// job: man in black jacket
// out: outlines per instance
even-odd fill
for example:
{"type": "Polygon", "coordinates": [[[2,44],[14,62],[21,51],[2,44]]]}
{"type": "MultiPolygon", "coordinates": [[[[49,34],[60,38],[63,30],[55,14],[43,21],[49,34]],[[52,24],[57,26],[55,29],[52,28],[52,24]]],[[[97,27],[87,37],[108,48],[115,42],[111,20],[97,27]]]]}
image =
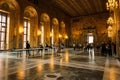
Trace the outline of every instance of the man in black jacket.
{"type": "Polygon", "coordinates": [[[26,50],[27,48],[26,53],[26,57],[28,53],[29,57],[30,55],[30,50],[29,52],[30,46],[30,45],[28,41],[26,43],[26,50]]]}

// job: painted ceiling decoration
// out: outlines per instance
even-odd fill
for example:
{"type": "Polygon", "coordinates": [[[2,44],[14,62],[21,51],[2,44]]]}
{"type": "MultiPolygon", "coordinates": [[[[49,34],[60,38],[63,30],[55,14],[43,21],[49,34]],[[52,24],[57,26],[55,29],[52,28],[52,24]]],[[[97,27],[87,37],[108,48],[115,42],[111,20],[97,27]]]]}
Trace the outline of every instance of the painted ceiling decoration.
{"type": "Polygon", "coordinates": [[[81,16],[90,15],[102,13],[107,12],[106,8],[106,4],[107,0],[28,0],[29,2],[33,2],[33,4],[37,5],[40,3],[45,3],[43,4],[49,5],[47,4],[54,6],[52,7],[57,7],[57,8],[62,10],[63,11],[68,15],[72,17],[76,17],[81,16]],[[36,3],[37,1],[37,4],[36,3]]]}

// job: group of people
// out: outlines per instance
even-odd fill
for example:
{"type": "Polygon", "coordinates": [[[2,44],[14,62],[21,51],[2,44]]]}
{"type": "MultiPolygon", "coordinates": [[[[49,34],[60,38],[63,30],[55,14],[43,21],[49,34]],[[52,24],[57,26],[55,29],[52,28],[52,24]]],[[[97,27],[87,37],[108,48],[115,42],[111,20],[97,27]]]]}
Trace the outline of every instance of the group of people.
{"type": "MultiPolygon", "coordinates": [[[[84,48],[83,46],[84,51],[87,51],[88,52],[94,48],[95,51],[100,51],[102,56],[108,56],[106,55],[112,56],[116,56],[116,44],[114,42],[108,41],[109,42],[104,43],[106,42],[102,42],[101,45],[95,44],[87,44],[84,48]]],[[[76,46],[74,43],[73,45],[74,51],[76,47],[76,46]]]]}
{"type": "MultiPolygon", "coordinates": [[[[40,49],[37,50],[37,54],[41,53],[43,50],[44,47],[46,52],[47,49],[48,51],[48,48],[52,49],[53,47],[54,51],[61,52],[61,51],[64,47],[64,44],[62,43],[57,43],[59,44],[55,46],[55,44],[50,46],[46,43],[44,46],[40,43],[38,47],[40,49]]],[[[30,44],[27,40],[26,45],[26,50],[27,48],[26,52],[26,56],[31,56],[30,52],[30,48],[31,48],[30,44]]]]}
{"type": "Polygon", "coordinates": [[[81,50],[83,48],[82,44],[77,44],[73,43],[73,46],[74,50],[78,50],[76,49],[81,50]]]}
{"type": "MultiPolygon", "coordinates": [[[[30,47],[31,49],[30,44],[27,40],[26,45],[26,50],[27,48],[26,52],[26,56],[29,55],[27,56],[31,56],[29,48],[30,50],[30,47]]],[[[40,42],[38,49],[39,48],[37,51],[37,55],[38,54],[43,51],[43,46],[40,42]]],[[[47,50],[48,46],[49,47],[47,43],[45,46],[47,50]]]]}
{"type": "Polygon", "coordinates": [[[109,41],[108,43],[102,43],[101,46],[101,54],[104,56],[108,55],[111,56],[116,56],[116,44],[113,42],[109,41]]]}
{"type": "MultiPolygon", "coordinates": [[[[113,42],[109,41],[105,43],[105,41],[104,43],[103,41],[101,45],[95,45],[92,47],[96,48],[97,51],[101,51],[101,55],[104,56],[108,56],[106,55],[112,56],[116,56],[116,44],[113,42]]],[[[90,45],[87,45],[87,49],[91,48],[90,47],[90,45]]]]}

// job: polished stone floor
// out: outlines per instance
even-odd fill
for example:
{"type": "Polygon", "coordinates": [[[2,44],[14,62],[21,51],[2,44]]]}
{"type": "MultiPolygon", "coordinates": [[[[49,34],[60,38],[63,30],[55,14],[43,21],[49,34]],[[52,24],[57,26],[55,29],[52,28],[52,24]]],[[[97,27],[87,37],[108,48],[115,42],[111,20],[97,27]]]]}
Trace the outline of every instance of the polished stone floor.
{"type": "Polygon", "coordinates": [[[0,54],[0,80],[120,80],[120,61],[115,57],[101,57],[99,53],[95,52],[91,54],[90,53],[77,50],[78,51],[73,51],[73,49],[66,49],[60,53],[54,53],[53,51],[43,52],[41,56],[35,54],[34,56],[26,57],[25,53],[23,52],[22,56],[17,56],[16,53],[2,52],[0,54]]]}

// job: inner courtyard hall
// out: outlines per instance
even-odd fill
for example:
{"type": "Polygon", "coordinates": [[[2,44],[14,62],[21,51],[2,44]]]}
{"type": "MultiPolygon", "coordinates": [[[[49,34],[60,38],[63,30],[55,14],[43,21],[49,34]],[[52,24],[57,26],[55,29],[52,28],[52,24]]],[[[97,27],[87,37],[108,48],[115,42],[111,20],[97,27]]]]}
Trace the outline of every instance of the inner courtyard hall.
{"type": "Polygon", "coordinates": [[[120,78],[120,0],[0,0],[0,80],[119,80],[120,78]]]}

